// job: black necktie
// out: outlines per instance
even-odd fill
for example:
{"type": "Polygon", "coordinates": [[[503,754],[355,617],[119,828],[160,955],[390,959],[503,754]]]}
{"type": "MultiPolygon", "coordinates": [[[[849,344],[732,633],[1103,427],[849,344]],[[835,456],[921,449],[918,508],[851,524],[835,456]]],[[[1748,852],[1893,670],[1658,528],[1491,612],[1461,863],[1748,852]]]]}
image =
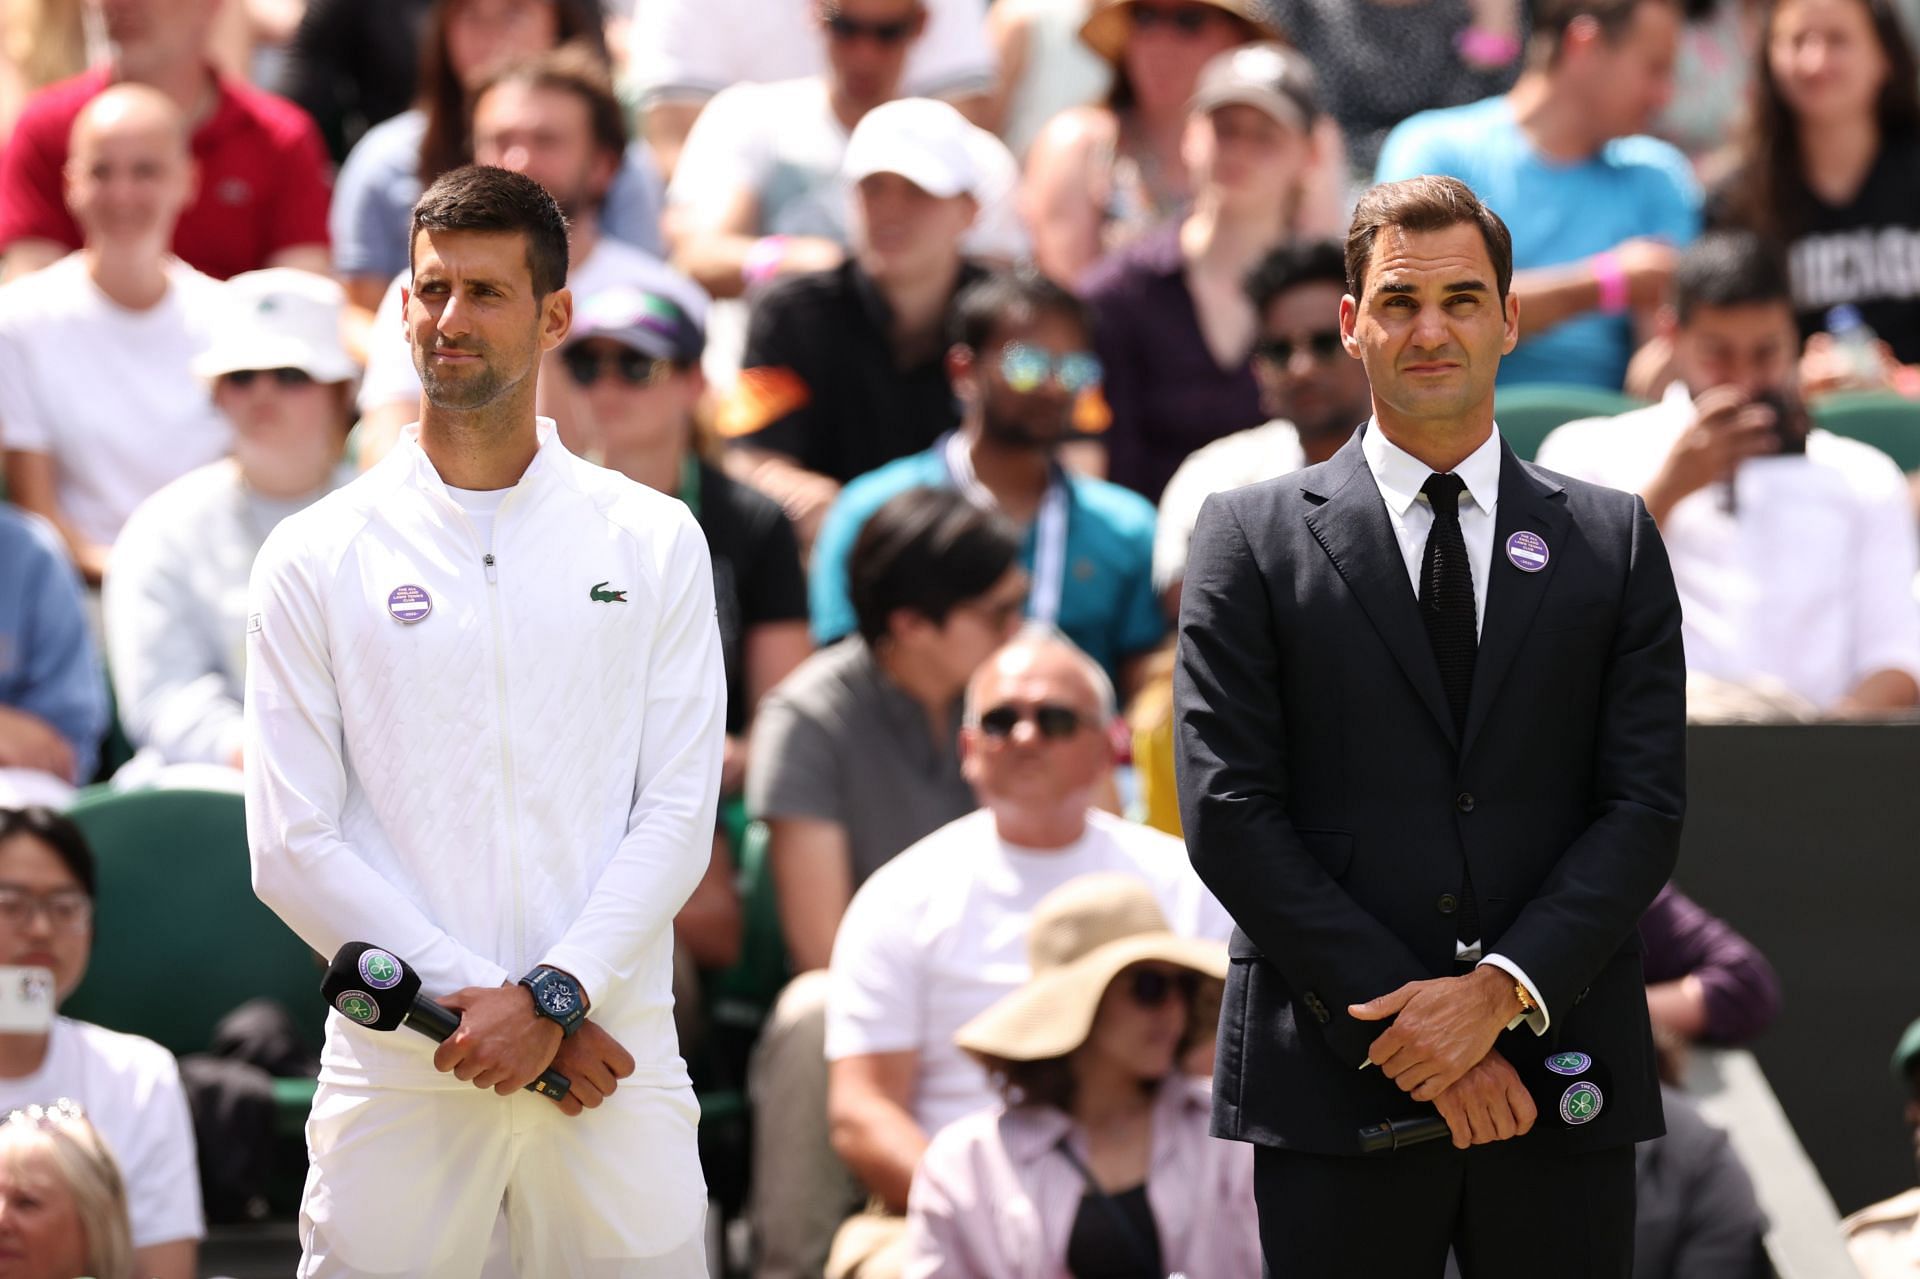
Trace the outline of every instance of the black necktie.
{"type": "MultiPolygon", "coordinates": [[[[1458,499],[1465,486],[1457,474],[1431,474],[1421,489],[1430,502],[1434,518],[1423,553],[1419,607],[1438,663],[1444,689],[1457,733],[1463,734],[1477,649],[1476,609],[1472,577],[1458,514],[1458,499]]],[[[1468,944],[1480,941],[1480,929],[1470,872],[1464,871],[1457,916],[1457,939],[1468,944]]]]}

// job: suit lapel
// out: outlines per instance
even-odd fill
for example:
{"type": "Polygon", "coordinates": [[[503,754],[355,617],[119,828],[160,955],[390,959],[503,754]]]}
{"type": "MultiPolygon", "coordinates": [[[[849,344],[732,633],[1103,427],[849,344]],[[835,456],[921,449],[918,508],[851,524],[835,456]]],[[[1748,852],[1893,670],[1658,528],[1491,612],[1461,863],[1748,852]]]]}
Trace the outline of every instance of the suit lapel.
{"type": "Polygon", "coordinates": [[[1569,517],[1563,487],[1540,476],[1519,460],[1503,439],[1498,501],[1493,548],[1486,587],[1487,599],[1462,745],[1462,757],[1469,751],[1492,706],[1511,663],[1530,632],[1532,621],[1561,559],[1569,517]],[[1536,535],[1548,547],[1547,565],[1535,572],[1522,571],[1507,553],[1509,539],[1521,531],[1536,535]]]}
{"type": "Polygon", "coordinates": [[[1321,545],[1450,742],[1456,742],[1456,731],[1430,642],[1418,612],[1418,606],[1384,501],[1361,450],[1362,427],[1327,465],[1324,495],[1310,490],[1308,495],[1325,499],[1305,517],[1312,533],[1321,545]]]}

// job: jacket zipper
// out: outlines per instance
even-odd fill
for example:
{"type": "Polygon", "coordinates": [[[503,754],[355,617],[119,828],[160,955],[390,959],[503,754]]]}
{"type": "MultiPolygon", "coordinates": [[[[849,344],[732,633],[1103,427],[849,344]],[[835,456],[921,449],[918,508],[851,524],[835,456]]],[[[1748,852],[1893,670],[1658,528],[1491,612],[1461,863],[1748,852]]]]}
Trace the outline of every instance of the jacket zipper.
{"type": "Polygon", "coordinates": [[[515,774],[508,721],[508,705],[503,622],[498,587],[496,556],[490,552],[483,554],[482,562],[489,589],[488,596],[493,638],[500,744],[503,778],[503,793],[507,804],[509,842],[513,880],[514,935],[516,967],[523,970],[528,966],[525,951],[524,894],[521,873],[517,801],[515,795],[515,774]]]}

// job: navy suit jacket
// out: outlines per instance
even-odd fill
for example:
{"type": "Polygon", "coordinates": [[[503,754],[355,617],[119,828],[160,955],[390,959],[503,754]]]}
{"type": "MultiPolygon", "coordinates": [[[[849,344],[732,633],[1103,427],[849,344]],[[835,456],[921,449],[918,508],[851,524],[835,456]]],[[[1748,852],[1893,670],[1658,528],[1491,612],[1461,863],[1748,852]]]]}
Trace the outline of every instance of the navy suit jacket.
{"type": "Polygon", "coordinates": [[[1217,1135],[1317,1153],[1356,1153],[1360,1127],[1428,1112],[1374,1068],[1359,1069],[1386,1023],[1355,1021],[1345,1009],[1413,981],[1455,974],[1456,895],[1470,866],[1486,952],[1508,955],[1530,976],[1552,1018],[1545,1038],[1522,1025],[1496,1044],[1508,1057],[1578,1049],[1599,1058],[1613,1078],[1601,1115],[1578,1129],[1542,1121],[1526,1139],[1578,1150],[1646,1140],[1664,1131],[1635,924],[1674,869],[1684,803],[1684,677],[1679,605],[1662,540],[1639,498],[1555,475],[1518,459],[1503,442],[1492,561],[1468,715],[1457,733],[1387,509],[1360,448],[1363,428],[1328,462],[1207,500],[1197,523],[1183,592],[1175,686],[1177,770],[1185,834],[1195,869],[1237,921],[1216,1061],[1214,1128],[1217,1135]],[[1549,547],[1546,567],[1522,572],[1503,551],[1517,531],[1533,532],[1549,547]]]}

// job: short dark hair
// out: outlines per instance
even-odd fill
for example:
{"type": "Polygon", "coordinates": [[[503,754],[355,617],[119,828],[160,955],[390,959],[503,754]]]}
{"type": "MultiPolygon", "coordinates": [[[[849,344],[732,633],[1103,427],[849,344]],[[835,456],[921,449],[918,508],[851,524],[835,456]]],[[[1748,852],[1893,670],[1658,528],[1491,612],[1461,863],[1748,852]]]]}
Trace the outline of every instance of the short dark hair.
{"type": "Polygon", "coordinates": [[[35,838],[59,858],[90,899],[97,899],[97,873],[94,855],[79,827],[66,816],[50,808],[35,805],[18,808],[0,808],[0,843],[21,834],[35,838]]]}
{"type": "Polygon", "coordinates": [[[1330,239],[1294,241],[1271,250],[1247,275],[1242,287],[1259,315],[1263,316],[1270,305],[1282,294],[1306,284],[1325,283],[1343,287],[1347,284],[1345,258],[1342,246],[1330,239]]]}
{"type": "Polygon", "coordinates": [[[1466,222],[1478,226],[1495,270],[1497,294],[1504,305],[1511,283],[1513,268],[1511,235],[1503,221],[1465,184],[1452,177],[1425,175],[1374,186],[1362,195],[1355,210],[1345,246],[1345,272],[1347,292],[1360,299],[1378,232],[1390,226],[1413,232],[1433,232],[1466,222]]]}
{"type": "Polygon", "coordinates": [[[1029,268],[996,272],[967,287],[957,299],[950,325],[950,342],[976,352],[983,350],[996,332],[1006,325],[1043,314],[1059,315],[1069,320],[1090,336],[1093,323],[1091,310],[1083,300],[1047,276],[1029,268]]]}
{"type": "Polygon", "coordinates": [[[893,612],[904,608],[942,625],[955,607],[984,595],[1014,564],[1020,544],[1016,530],[1002,514],[979,507],[955,490],[915,487],[894,496],[868,518],[855,540],[847,566],[849,594],[860,633],[871,646],[887,637],[893,612]]]}
{"type": "Polygon", "coordinates": [[[1567,32],[1573,23],[1583,17],[1593,19],[1608,43],[1617,42],[1629,27],[1637,10],[1644,4],[1661,3],[1679,10],[1679,0],[1534,0],[1532,8],[1530,61],[1535,65],[1551,65],[1558,60],[1567,32]]]}
{"type": "Polygon", "coordinates": [[[625,115],[615,91],[604,57],[586,44],[576,42],[505,64],[484,78],[473,94],[474,104],[495,88],[508,84],[572,94],[586,106],[595,147],[617,158],[623,156],[629,140],[625,115]]]}
{"type": "Polygon", "coordinates": [[[1750,231],[1730,230],[1708,233],[1697,240],[1680,255],[1673,277],[1673,301],[1680,323],[1685,324],[1699,307],[1732,307],[1777,303],[1792,308],[1791,280],[1785,258],[1777,246],[1750,231]]]}
{"type": "Polygon", "coordinates": [[[534,294],[541,299],[565,286],[569,267],[566,218],[551,196],[540,184],[524,175],[493,166],[467,165],[440,176],[421,196],[413,208],[409,236],[409,263],[411,267],[415,243],[421,231],[513,232],[525,235],[527,258],[534,294]]]}

